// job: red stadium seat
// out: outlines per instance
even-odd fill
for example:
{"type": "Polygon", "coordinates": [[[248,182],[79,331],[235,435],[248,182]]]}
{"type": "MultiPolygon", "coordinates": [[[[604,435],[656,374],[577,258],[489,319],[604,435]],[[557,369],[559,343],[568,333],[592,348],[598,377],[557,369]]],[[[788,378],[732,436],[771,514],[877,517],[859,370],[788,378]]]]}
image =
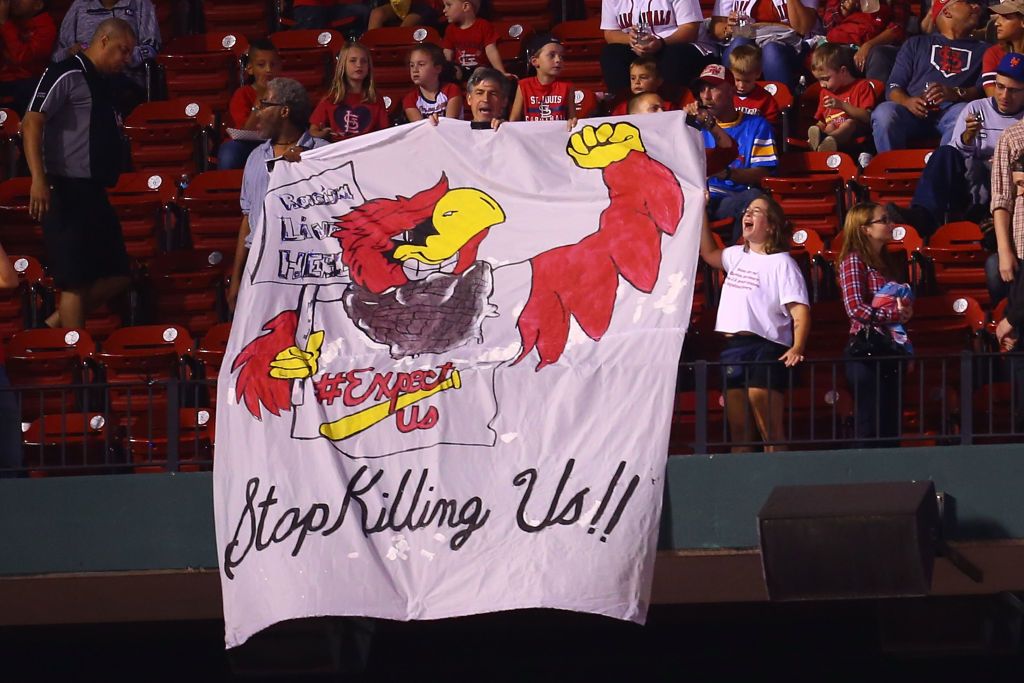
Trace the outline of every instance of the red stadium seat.
{"type": "Polygon", "coordinates": [[[914,192],[933,149],[913,149],[911,150],[896,150],[880,153],[873,158],[864,170],[859,182],[866,190],[868,199],[883,205],[891,202],[903,208],[908,208],[914,192]]]}
{"type": "Polygon", "coordinates": [[[491,0],[491,12],[494,19],[529,26],[536,31],[546,30],[552,23],[551,5],[549,0],[491,0]]]}
{"type": "Polygon", "coordinates": [[[117,471],[124,461],[119,442],[102,414],[97,412],[51,414],[37,419],[30,424],[23,437],[24,461],[31,477],[44,477],[58,475],[82,475],[117,471]]]}
{"type": "Polygon", "coordinates": [[[162,172],[169,174],[194,174],[196,170],[204,167],[209,145],[208,138],[212,133],[215,120],[214,113],[208,104],[185,97],[164,101],[143,103],[137,106],[125,121],[124,131],[131,143],[131,156],[135,169],[149,173],[162,172]]]}
{"type": "Polygon", "coordinates": [[[186,329],[176,325],[147,325],[119,328],[112,333],[93,357],[102,367],[104,378],[108,384],[108,403],[111,413],[123,422],[127,416],[166,410],[168,398],[167,387],[157,383],[161,380],[181,379],[185,378],[185,357],[191,353],[192,340],[186,329]]]}
{"type": "Polygon", "coordinates": [[[181,325],[194,334],[204,334],[222,319],[219,313],[223,308],[223,293],[225,274],[223,255],[219,251],[209,252],[192,250],[172,252],[156,257],[147,266],[149,284],[152,288],[154,308],[152,312],[159,321],[181,325]]]}
{"type": "Polygon", "coordinates": [[[575,96],[576,114],[577,118],[586,118],[598,115],[598,107],[599,103],[596,95],[593,90],[587,89],[577,88],[575,92],[575,96]]]}
{"type": "Polygon", "coordinates": [[[925,265],[925,284],[936,293],[973,297],[985,306],[989,304],[989,295],[986,283],[984,266],[989,254],[981,245],[982,234],[978,225],[967,220],[943,225],[931,238],[927,247],[920,248],[918,252],[925,265]]]}
{"type": "Polygon", "coordinates": [[[840,231],[847,206],[846,184],[856,176],[856,165],[850,157],[842,153],[816,152],[791,152],[780,156],[775,175],[765,178],[762,185],[782,207],[787,217],[793,224],[795,229],[813,230],[827,240],[840,231]]]}
{"type": "Polygon", "coordinates": [[[77,405],[82,405],[86,393],[81,389],[69,388],[68,385],[84,384],[92,379],[85,363],[95,350],[95,344],[90,334],[84,329],[45,328],[24,330],[14,335],[7,346],[6,368],[14,386],[23,387],[35,386],[39,389],[25,389],[21,392],[22,406],[22,421],[31,421],[43,415],[75,411],[77,405]]]}
{"type": "Polygon", "coordinates": [[[334,74],[336,59],[345,42],[344,36],[335,30],[311,30],[291,30],[272,33],[269,37],[278,50],[282,61],[282,73],[300,82],[308,91],[312,102],[317,102],[329,90],[334,74]]]}
{"type": "Polygon", "coordinates": [[[194,354],[195,358],[203,365],[203,375],[208,379],[216,379],[225,355],[231,328],[231,322],[223,322],[212,326],[202,337],[194,354]]]}
{"type": "Polygon", "coordinates": [[[216,111],[223,112],[227,110],[232,92],[240,85],[241,79],[240,59],[248,49],[248,40],[236,31],[228,31],[183,37],[172,40],[157,57],[157,63],[162,68],[168,96],[172,98],[188,98],[205,102],[216,111]]]}
{"type": "Polygon", "coordinates": [[[44,279],[43,269],[38,260],[32,257],[8,253],[8,258],[19,278],[19,286],[14,289],[0,291],[0,343],[4,343],[15,333],[32,324],[39,313],[40,295],[38,288],[44,279]]]}
{"type": "Polygon", "coordinates": [[[130,257],[142,260],[153,258],[169,243],[175,227],[172,205],[177,195],[178,189],[173,178],[149,173],[127,173],[121,175],[115,187],[109,190],[108,195],[121,223],[125,244],[130,257]]]}
{"type": "Polygon", "coordinates": [[[39,223],[28,215],[28,207],[31,179],[27,177],[19,177],[0,182],[0,242],[8,253],[16,253],[30,256],[43,261],[44,252],[42,230],[39,223]]]}
{"type": "Polygon", "coordinates": [[[205,32],[213,32],[227,30],[236,31],[252,39],[264,36],[271,30],[271,18],[273,14],[272,3],[268,0],[202,0],[201,6],[205,32]]]}
{"type": "MultiPolygon", "coordinates": [[[[669,440],[669,455],[694,454],[696,450],[697,406],[698,395],[693,391],[676,393],[669,440]]],[[[724,400],[720,391],[711,389],[707,393],[706,413],[707,419],[705,438],[709,442],[722,442],[727,440],[725,429],[724,400]]],[[[719,446],[708,451],[722,452],[723,448],[719,446]]]]}
{"type": "Polygon", "coordinates": [[[18,174],[18,167],[21,156],[20,149],[20,118],[14,109],[0,108],[0,181],[18,174]]]}
{"type": "Polygon", "coordinates": [[[600,19],[593,19],[565,21],[554,26],[552,30],[553,35],[561,40],[565,51],[565,61],[561,75],[564,79],[572,82],[576,87],[602,91],[606,89],[599,59],[605,44],[604,35],[600,27],[600,19]]]}
{"type": "Polygon", "coordinates": [[[384,27],[368,31],[359,39],[370,51],[373,63],[375,83],[380,88],[403,92],[411,87],[408,62],[408,54],[412,48],[424,43],[431,43],[440,46],[442,42],[441,36],[434,28],[419,26],[417,27],[384,27]]]}
{"type": "Polygon", "coordinates": [[[533,27],[517,21],[497,20],[493,22],[494,28],[498,35],[497,47],[506,71],[521,77],[528,75],[529,69],[529,56],[525,54],[526,46],[534,34],[533,27]]]}
{"type": "MultiPolygon", "coordinates": [[[[167,411],[148,415],[136,415],[129,419],[126,425],[125,443],[134,473],[157,473],[167,471],[170,444],[172,444],[167,411]]],[[[177,439],[177,451],[178,465],[175,471],[188,472],[208,470],[212,467],[214,431],[213,412],[206,408],[182,408],[178,410],[177,439]]]]}
{"type": "Polygon", "coordinates": [[[242,217],[239,199],[243,170],[220,170],[204,172],[195,177],[183,193],[180,202],[186,212],[188,229],[193,248],[208,251],[222,251],[226,267],[231,267],[242,217]]]}

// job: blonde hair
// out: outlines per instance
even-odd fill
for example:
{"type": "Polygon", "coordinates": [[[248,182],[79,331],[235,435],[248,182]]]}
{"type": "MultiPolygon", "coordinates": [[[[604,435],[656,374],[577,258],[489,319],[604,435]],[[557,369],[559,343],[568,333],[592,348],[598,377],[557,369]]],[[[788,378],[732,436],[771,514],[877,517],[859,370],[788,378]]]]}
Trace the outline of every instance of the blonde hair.
{"type": "Polygon", "coordinates": [[[368,72],[363,84],[363,101],[373,103],[377,102],[377,96],[373,72],[373,63],[371,54],[368,48],[360,43],[352,41],[346,44],[339,53],[333,81],[327,99],[335,104],[341,103],[347,95],[350,87],[347,81],[346,71],[347,59],[350,51],[354,49],[362,50],[367,57],[368,65],[368,72]]]}
{"type": "Polygon", "coordinates": [[[850,254],[855,253],[870,267],[890,277],[894,274],[896,270],[886,249],[876,252],[872,249],[866,233],[863,228],[872,222],[875,210],[882,206],[878,203],[867,201],[856,204],[850,208],[846,216],[843,228],[843,242],[836,263],[841,264],[850,254]]]}
{"type": "Polygon", "coordinates": [[[848,45],[833,43],[823,43],[816,48],[812,54],[811,65],[812,70],[830,69],[836,71],[844,67],[853,75],[858,72],[854,59],[854,52],[848,45]]]}
{"type": "Polygon", "coordinates": [[[744,44],[738,46],[732,50],[729,56],[729,68],[742,74],[747,75],[751,74],[756,75],[761,75],[762,69],[762,53],[761,48],[754,44],[744,44]]]}

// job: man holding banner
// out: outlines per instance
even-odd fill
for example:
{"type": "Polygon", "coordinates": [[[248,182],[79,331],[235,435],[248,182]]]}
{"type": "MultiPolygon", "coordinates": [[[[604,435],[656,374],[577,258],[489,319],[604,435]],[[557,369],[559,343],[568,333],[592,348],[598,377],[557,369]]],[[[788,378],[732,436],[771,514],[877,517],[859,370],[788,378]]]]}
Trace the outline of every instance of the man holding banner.
{"type": "Polygon", "coordinates": [[[428,619],[527,607],[575,609],[643,622],[649,600],[676,367],[691,303],[704,198],[704,155],[698,132],[684,125],[681,112],[583,126],[566,139],[565,122],[504,124],[493,134],[468,134],[463,121],[417,122],[304,154],[300,163],[275,166],[259,216],[219,387],[216,517],[229,648],[276,621],[315,615],[358,615],[397,619],[428,619]]]}

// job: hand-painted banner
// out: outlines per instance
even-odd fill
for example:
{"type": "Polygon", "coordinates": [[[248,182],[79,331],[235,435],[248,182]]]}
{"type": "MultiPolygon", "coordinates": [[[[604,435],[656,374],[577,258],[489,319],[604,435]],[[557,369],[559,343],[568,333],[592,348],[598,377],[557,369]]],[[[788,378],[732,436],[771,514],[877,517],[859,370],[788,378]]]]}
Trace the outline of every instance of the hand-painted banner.
{"type": "Polygon", "coordinates": [[[699,135],[676,113],[588,121],[569,133],[562,123],[505,124],[494,132],[447,120],[406,125],[308,152],[300,163],[276,163],[254,238],[219,386],[215,504],[228,647],[239,645],[256,632],[280,620],[319,615],[357,615],[396,619],[429,619],[528,607],[562,608],[644,621],[650,592],[677,362],[690,311],[704,198],[704,155],[699,135]]]}

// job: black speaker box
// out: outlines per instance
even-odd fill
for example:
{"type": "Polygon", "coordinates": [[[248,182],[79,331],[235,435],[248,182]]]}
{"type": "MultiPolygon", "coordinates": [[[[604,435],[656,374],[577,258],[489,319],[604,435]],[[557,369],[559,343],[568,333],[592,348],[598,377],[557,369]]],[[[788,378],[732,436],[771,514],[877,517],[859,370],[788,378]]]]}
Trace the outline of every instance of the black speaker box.
{"type": "Polygon", "coordinates": [[[929,593],[939,534],[940,516],[933,483],[927,481],[828,485],[780,486],[774,489],[758,515],[763,572],[770,599],[779,601],[921,596],[929,593]]]}

